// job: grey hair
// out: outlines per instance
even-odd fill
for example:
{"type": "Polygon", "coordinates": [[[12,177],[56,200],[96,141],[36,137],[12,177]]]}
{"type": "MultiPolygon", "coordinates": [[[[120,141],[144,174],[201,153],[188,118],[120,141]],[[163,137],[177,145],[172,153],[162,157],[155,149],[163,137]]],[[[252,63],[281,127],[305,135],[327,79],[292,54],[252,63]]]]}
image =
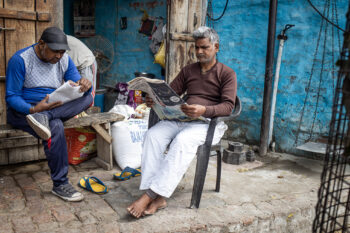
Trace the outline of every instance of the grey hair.
{"type": "Polygon", "coordinates": [[[195,40],[199,39],[208,38],[211,43],[216,44],[214,43],[219,43],[219,37],[217,33],[214,29],[204,26],[202,26],[193,32],[193,36],[195,40]]]}

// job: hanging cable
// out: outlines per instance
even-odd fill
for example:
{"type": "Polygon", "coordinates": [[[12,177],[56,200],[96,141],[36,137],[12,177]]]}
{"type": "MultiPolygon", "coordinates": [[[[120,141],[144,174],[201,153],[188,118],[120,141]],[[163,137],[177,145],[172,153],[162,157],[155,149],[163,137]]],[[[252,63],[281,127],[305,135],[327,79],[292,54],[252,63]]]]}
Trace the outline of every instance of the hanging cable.
{"type": "Polygon", "coordinates": [[[346,31],[340,27],[336,24],[331,21],[326,17],[312,4],[311,0],[307,0],[311,7],[324,19],[329,23],[340,30],[344,32],[346,31]]]}
{"type": "MultiPolygon", "coordinates": [[[[226,3],[224,9],[222,13],[219,17],[215,19],[210,15],[207,13],[208,18],[212,21],[217,21],[221,19],[224,15],[227,8],[227,7],[229,0],[226,0],[226,3]]],[[[209,0],[209,1],[211,5],[211,0],[209,0]]]]}
{"type": "Polygon", "coordinates": [[[207,16],[206,18],[207,22],[207,26],[213,28],[214,30],[214,21],[210,20],[210,18],[213,18],[213,13],[212,4],[211,0],[208,1],[207,12],[207,16]]]}

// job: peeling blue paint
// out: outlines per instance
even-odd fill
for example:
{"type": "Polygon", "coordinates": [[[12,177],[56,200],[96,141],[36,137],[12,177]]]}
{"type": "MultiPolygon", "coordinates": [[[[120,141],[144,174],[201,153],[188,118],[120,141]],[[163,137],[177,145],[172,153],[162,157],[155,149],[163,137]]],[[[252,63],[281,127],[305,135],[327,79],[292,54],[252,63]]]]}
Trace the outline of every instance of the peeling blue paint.
{"type": "MultiPolygon", "coordinates": [[[[166,0],[130,0],[126,1],[120,0],[95,0],[95,22],[96,34],[105,37],[113,44],[115,54],[113,63],[110,70],[104,74],[100,79],[102,84],[113,85],[118,82],[126,82],[134,78],[134,72],[139,71],[153,73],[159,78],[161,78],[161,66],[153,63],[154,57],[149,48],[151,41],[149,37],[139,33],[138,31],[141,25],[141,19],[143,15],[142,8],[148,12],[149,16],[166,18],[166,0]],[[123,30],[120,29],[120,17],[127,17],[127,29],[123,30]]],[[[64,21],[65,33],[74,35],[72,15],[73,0],[64,0],[64,21]]]]}
{"type": "MultiPolygon", "coordinates": [[[[236,71],[238,79],[238,95],[242,98],[243,112],[236,122],[231,124],[228,137],[254,144],[259,144],[264,84],[265,67],[269,5],[269,1],[255,0],[238,0],[230,1],[224,17],[213,25],[220,35],[221,48],[218,56],[220,61],[230,66],[236,71]]],[[[295,24],[296,26],[287,33],[289,38],[286,42],[283,53],[274,125],[274,134],[277,150],[297,154],[303,153],[295,149],[294,144],[306,93],[306,89],[311,70],[317,40],[317,36],[320,29],[321,17],[303,0],[279,0],[278,4],[277,25],[277,35],[283,29],[285,24],[295,24]]],[[[331,77],[331,71],[325,71],[324,81],[321,85],[318,111],[317,111],[314,130],[315,138],[327,135],[330,123],[333,92],[333,81],[331,77]]],[[[312,107],[316,102],[315,94],[311,94],[306,106],[301,130],[305,132],[310,131],[314,116],[314,108],[312,107]]],[[[345,28],[345,17],[348,1],[341,0],[337,2],[340,26],[345,28]]],[[[320,75],[321,56],[318,56],[312,83],[310,89],[317,91],[318,87],[317,79],[320,75]]],[[[224,8],[226,0],[212,1],[214,17],[219,16],[224,8]]],[[[330,39],[328,39],[326,58],[328,70],[331,59],[331,46],[330,39]]],[[[325,1],[312,1],[322,12],[325,1]]],[[[276,40],[275,58],[277,58],[278,45],[280,41],[276,40]]],[[[305,133],[300,133],[301,140],[307,138],[305,133]]],[[[322,53],[323,41],[322,37],[319,51],[322,53]]],[[[336,43],[336,60],[339,53],[336,43]]],[[[342,44],[342,32],[339,38],[342,44]]],[[[327,30],[331,31],[331,25],[327,30]]]]}
{"type": "MultiPolygon", "coordinates": [[[[229,137],[255,144],[259,143],[264,86],[269,5],[269,0],[237,0],[229,2],[227,10],[222,19],[214,24],[220,36],[220,51],[217,59],[231,67],[236,71],[239,85],[238,93],[242,100],[243,108],[241,116],[230,125],[229,137]]],[[[277,34],[283,29],[285,24],[295,24],[296,26],[288,32],[288,39],[285,44],[282,62],[274,125],[274,134],[277,150],[297,154],[301,153],[294,148],[295,138],[306,93],[306,89],[311,70],[319,30],[321,23],[321,18],[309,5],[306,0],[278,0],[277,34]]],[[[102,83],[111,84],[116,82],[127,81],[133,78],[133,72],[138,71],[153,72],[160,78],[160,66],[153,63],[153,56],[148,47],[150,42],[148,38],[138,32],[142,15],[141,8],[147,10],[149,15],[166,17],[166,0],[153,1],[149,0],[118,0],[96,0],[96,28],[97,33],[107,37],[115,46],[115,55],[113,67],[102,79],[102,83]],[[124,16],[128,18],[128,28],[124,30],[119,29],[119,19],[124,16]]],[[[321,88],[321,93],[314,130],[316,137],[327,135],[331,116],[333,89],[333,82],[329,68],[332,45],[328,39],[326,58],[327,62],[327,68],[321,88]]],[[[318,98],[312,93],[306,107],[304,119],[301,129],[304,133],[300,135],[301,139],[306,139],[307,133],[311,127],[314,117],[313,106],[318,98]]],[[[339,25],[344,28],[345,22],[345,15],[348,4],[346,0],[337,0],[339,19],[339,25]]],[[[313,91],[317,91],[321,57],[318,56],[315,71],[311,85],[313,91]]],[[[214,17],[220,16],[227,0],[214,0],[213,5],[214,17]]],[[[66,9],[74,0],[65,0],[65,30],[68,34],[72,34],[72,29],[66,16],[70,11],[66,9]]],[[[322,11],[325,0],[312,2],[322,11]]],[[[277,58],[278,40],[276,40],[276,53],[277,58]]],[[[323,47],[323,37],[319,47],[323,47]]],[[[342,44],[342,33],[340,33],[340,41],[342,44]]],[[[328,30],[332,30],[329,25],[328,30]]]]}

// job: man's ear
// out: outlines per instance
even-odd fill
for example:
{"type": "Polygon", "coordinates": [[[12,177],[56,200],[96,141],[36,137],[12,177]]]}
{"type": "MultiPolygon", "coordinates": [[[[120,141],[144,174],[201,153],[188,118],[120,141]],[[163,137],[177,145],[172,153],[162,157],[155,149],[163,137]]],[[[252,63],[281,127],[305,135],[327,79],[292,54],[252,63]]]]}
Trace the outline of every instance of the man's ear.
{"type": "Polygon", "coordinates": [[[219,43],[215,43],[214,46],[216,51],[218,52],[219,50],[219,43]]]}
{"type": "Polygon", "coordinates": [[[44,41],[40,39],[38,42],[39,47],[40,47],[42,50],[45,44],[45,42],[44,41]]]}

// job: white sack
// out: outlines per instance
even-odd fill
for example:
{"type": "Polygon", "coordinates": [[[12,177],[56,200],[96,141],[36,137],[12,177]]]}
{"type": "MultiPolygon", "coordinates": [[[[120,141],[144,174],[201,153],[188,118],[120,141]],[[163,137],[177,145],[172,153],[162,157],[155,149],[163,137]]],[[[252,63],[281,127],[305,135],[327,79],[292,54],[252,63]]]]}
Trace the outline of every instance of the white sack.
{"type": "Polygon", "coordinates": [[[112,124],[112,135],[113,139],[112,143],[113,155],[120,168],[123,169],[128,166],[135,169],[141,167],[141,160],[142,146],[144,135],[148,128],[148,121],[141,119],[130,119],[130,120],[118,122],[112,124]]]}
{"type": "Polygon", "coordinates": [[[114,105],[114,107],[113,108],[109,110],[109,112],[116,113],[123,115],[125,120],[129,119],[134,113],[135,115],[135,110],[131,107],[128,105],[114,105]]]}

